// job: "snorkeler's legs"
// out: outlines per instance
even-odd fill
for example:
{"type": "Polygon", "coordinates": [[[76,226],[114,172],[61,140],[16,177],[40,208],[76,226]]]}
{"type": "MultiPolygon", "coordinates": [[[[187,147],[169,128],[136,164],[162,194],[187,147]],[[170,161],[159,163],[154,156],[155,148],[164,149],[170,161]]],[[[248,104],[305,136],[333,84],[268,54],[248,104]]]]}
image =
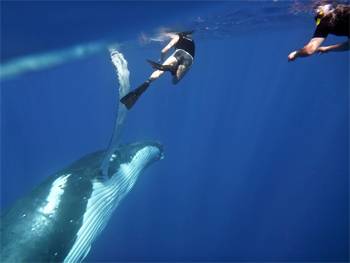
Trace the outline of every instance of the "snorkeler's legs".
{"type": "Polygon", "coordinates": [[[173,78],[172,80],[173,84],[177,84],[184,76],[187,72],[189,68],[184,65],[179,65],[177,69],[176,73],[173,78]]]}
{"type": "Polygon", "coordinates": [[[167,58],[162,65],[176,65],[178,62],[176,58],[173,56],[171,56],[167,58]]]}
{"type": "Polygon", "coordinates": [[[157,79],[163,74],[164,74],[164,71],[158,70],[155,71],[150,75],[149,80],[152,82],[157,79]]]}
{"type": "MultiPolygon", "coordinates": [[[[175,57],[171,56],[170,57],[166,59],[162,65],[167,66],[176,66],[178,63],[177,59],[175,57]]],[[[165,71],[159,70],[157,70],[153,72],[149,78],[150,81],[152,82],[160,77],[165,71]]]]}

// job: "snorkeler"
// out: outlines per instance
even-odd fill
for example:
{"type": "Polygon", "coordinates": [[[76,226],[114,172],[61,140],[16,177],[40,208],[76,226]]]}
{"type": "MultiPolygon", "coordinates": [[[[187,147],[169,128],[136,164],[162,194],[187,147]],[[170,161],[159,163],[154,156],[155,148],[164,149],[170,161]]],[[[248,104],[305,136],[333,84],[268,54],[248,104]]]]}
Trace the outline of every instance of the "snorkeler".
{"type": "Polygon", "coordinates": [[[349,50],[349,46],[350,28],[349,30],[350,23],[349,19],[350,15],[350,5],[338,5],[334,7],[330,4],[326,4],[324,5],[320,5],[315,8],[315,13],[316,29],[312,38],[303,48],[292,52],[288,56],[288,60],[293,61],[299,57],[306,57],[311,55],[316,52],[321,53],[326,53],[332,51],[345,51],[349,50]],[[346,36],[349,38],[346,42],[328,46],[320,46],[329,34],[333,34],[339,36],[346,36]]]}
{"type": "Polygon", "coordinates": [[[167,34],[171,39],[169,43],[161,50],[161,56],[160,61],[164,63],[161,64],[150,60],[147,60],[150,64],[155,70],[146,81],[133,91],[132,91],[122,98],[120,101],[129,109],[134,105],[137,100],[147,89],[151,83],[157,79],[166,71],[170,72],[173,77],[172,82],[176,85],[183,77],[190,68],[193,62],[195,51],[195,45],[193,40],[191,36],[194,31],[187,31],[189,32],[173,33],[169,33],[167,34]],[[165,57],[167,53],[174,46],[175,52],[164,61],[165,57]]]}

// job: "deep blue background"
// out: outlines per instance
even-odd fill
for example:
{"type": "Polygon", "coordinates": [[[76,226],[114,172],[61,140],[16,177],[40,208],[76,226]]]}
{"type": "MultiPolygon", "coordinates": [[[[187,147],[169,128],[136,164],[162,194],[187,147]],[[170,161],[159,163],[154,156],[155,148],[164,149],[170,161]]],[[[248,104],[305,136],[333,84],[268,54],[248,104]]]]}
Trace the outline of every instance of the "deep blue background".
{"type": "MultiPolygon", "coordinates": [[[[348,261],[348,159],[348,120],[349,58],[347,53],[336,53],[299,60],[293,63],[286,62],[288,53],[304,44],[313,33],[311,18],[300,17],[303,21],[299,24],[283,21],[270,28],[246,28],[247,33],[233,34],[225,38],[198,38],[195,62],[192,69],[179,85],[171,86],[169,76],[165,76],[154,84],[130,112],[124,128],[124,142],[147,139],[154,139],[163,142],[166,158],[148,169],[140,178],[135,187],[117,209],[106,229],[93,245],[87,261],[169,260],[241,260],[348,261]]],[[[6,207],[49,175],[88,153],[107,146],[113,127],[116,112],[117,82],[107,51],[84,59],[43,71],[24,75],[1,83],[2,135],[2,184],[1,205],[6,207]]],[[[114,8],[118,9],[118,5],[138,11],[135,16],[116,16],[119,26],[131,21],[113,38],[124,40],[129,36],[136,38],[139,32],[172,23],[172,19],[168,17],[166,22],[159,17],[139,22],[137,16],[156,12],[164,15],[170,6],[165,5],[142,13],[139,3],[124,4],[115,3],[114,8]]],[[[158,58],[160,46],[123,46],[122,51],[129,63],[132,87],[138,86],[151,72],[144,58],[158,58]]],[[[13,37],[6,41],[15,47],[2,49],[2,56],[8,58],[38,50],[50,50],[50,45],[36,46],[37,39],[31,48],[20,50],[18,27],[10,28],[4,22],[3,30],[13,37]]],[[[112,37],[98,28],[108,24],[104,18],[99,23],[94,20],[95,28],[77,35],[62,31],[63,41],[56,44],[56,37],[47,37],[55,48],[88,39],[90,34],[100,37],[112,37]]],[[[208,5],[193,4],[182,15],[184,21],[207,11],[208,5]]],[[[326,43],[333,43],[344,39],[330,38],[326,43]]],[[[32,26],[36,29],[36,22],[27,21],[32,26]]],[[[112,19],[116,12],[110,12],[112,19]]]]}

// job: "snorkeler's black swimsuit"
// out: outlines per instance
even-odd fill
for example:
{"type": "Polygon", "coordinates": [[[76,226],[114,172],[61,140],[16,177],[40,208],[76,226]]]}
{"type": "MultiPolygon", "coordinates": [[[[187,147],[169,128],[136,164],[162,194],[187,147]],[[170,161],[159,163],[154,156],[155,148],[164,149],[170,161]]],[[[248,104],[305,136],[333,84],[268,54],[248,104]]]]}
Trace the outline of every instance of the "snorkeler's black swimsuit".
{"type": "Polygon", "coordinates": [[[346,10],[345,12],[337,12],[337,10],[333,11],[336,12],[336,16],[335,20],[331,23],[331,17],[327,16],[321,19],[320,24],[317,26],[315,31],[313,37],[319,37],[326,38],[329,34],[333,34],[339,36],[345,36],[350,37],[350,19],[349,21],[350,14],[350,10],[346,10]]]}
{"type": "Polygon", "coordinates": [[[185,51],[191,55],[194,59],[195,51],[195,45],[193,40],[192,39],[181,34],[179,34],[179,38],[180,37],[178,41],[175,45],[174,48],[177,49],[181,49],[185,51]]]}

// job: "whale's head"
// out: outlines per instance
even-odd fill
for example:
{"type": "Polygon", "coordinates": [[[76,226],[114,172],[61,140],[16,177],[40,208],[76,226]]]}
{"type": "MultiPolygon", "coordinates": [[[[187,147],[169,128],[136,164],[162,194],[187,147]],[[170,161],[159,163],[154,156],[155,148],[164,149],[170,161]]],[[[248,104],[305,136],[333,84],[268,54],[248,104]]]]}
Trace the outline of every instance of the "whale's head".
{"type": "Polygon", "coordinates": [[[1,233],[5,236],[1,253],[6,262],[80,262],[86,257],[93,242],[106,225],[117,206],[134,186],[139,176],[146,167],[163,158],[163,148],[161,144],[154,142],[139,142],[120,146],[108,156],[108,178],[101,179],[99,174],[101,161],[106,157],[106,152],[101,151],[90,154],[77,161],[67,168],[48,179],[24,199],[18,202],[5,217],[0,219],[5,223],[1,233]],[[52,242],[59,242],[55,247],[52,242]],[[51,240],[49,245],[46,240],[51,240]]]}
{"type": "Polygon", "coordinates": [[[156,142],[137,142],[132,144],[122,145],[109,156],[109,161],[108,176],[110,177],[117,176],[121,174],[127,174],[138,175],[142,170],[158,160],[163,159],[164,154],[163,151],[163,147],[160,143],[156,142]]]}
{"type": "MultiPolygon", "coordinates": [[[[163,148],[161,144],[154,142],[139,142],[130,144],[118,146],[118,148],[108,155],[108,178],[100,180],[97,173],[91,179],[92,187],[91,192],[87,198],[87,202],[81,225],[75,242],[64,262],[80,262],[86,256],[93,241],[106,225],[113,212],[123,198],[128,194],[135,184],[139,176],[146,167],[163,158],[163,148]]],[[[101,153],[106,157],[105,152],[101,153]]],[[[93,169],[91,171],[98,171],[93,169]]]]}
{"type": "MultiPolygon", "coordinates": [[[[113,189],[109,195],[112,199],[118,195],[118,199],[128,193],[132,188],[140,175],[144,169],[153,163],[163,158],[163,146],[157,142],[137,142],[132,144],[121,145],[108,156],[109,160],[107,173],[108,179],[101,182],[104,189],[113,189]]],[[[99,186],[98,182],[94,186],[99,186]]]]}

